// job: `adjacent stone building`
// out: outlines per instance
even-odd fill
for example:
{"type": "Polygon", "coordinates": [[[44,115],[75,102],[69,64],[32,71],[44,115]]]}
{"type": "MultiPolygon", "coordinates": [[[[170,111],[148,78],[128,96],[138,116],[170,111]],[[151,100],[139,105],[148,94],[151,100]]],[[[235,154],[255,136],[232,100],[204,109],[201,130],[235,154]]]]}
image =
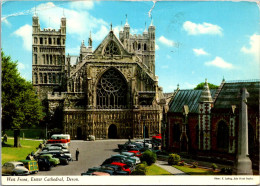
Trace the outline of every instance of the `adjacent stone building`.
{"type": "Polygon", "coordinates": [[[161,124],[163,108],[165,105],[165,100],[162,93],[162,88],[158,86],[158,78],[155,74],[155,27],[152,22],[148,29],[146,27],[142,35],[134,35],[130,34],[130,26],[127,20],[123,28],[119,34],[119,38],[115,35],[111,23],[111,28],[108,34],[94,51],[92,47],[92,39],[90,34],[87,47],[82,40],[79,56],[71,56],[68,54],[65,58],[66,38],[66,17],[61,18],[61,26],[58,31],[49,28],[41,30],[38,17],[33,15],[33,59],[32,63],[33,79],[33,84],[40,98],[46,105],[46,109],[48,110],[49,122],[53,123],[58,122],[62,128],[62,132],[70,134],[71,138],[86,139],[89,135],[93,135],[97,138],[139,138],[145,133],[147,137],[161,132],[161,124]]]}

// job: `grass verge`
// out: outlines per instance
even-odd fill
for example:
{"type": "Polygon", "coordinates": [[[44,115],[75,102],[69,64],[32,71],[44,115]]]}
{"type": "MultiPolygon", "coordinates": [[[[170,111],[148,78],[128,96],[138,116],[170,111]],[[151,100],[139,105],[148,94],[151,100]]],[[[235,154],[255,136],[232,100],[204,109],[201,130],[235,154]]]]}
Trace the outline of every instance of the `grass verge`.
{"type": "Polygon", "coordinates": [[[12,161],[16,161],[25,159],[27,155],[33,151],[36,152],[36,147],[38,147],[40,143],[40,141],[28,140],[20,140],[21,145],[22,146],[17,148],[13,147],[14,141],[14,139],[10,139],[9,137],[8,142],[7,142],[3,145],[2,146],[2,166],[5,162],[12,161]]]}
{"type": "Polygon", "coordinates": [[[147,167],[147,170],[146,175],[170,175],[172,174],[158,166],[153,164],[153,165],[147,167]]]}
{"type": "Polygon", "coordinates": [[[219,175],[219,172],[218,171],[214,171],[209,169],[199,168],[201,167],[193,168],[191,166],[187,165],[182,166],[174,165],[172,166],[174,167],[186,173],[186,174],[193,175],[219,175]]]}

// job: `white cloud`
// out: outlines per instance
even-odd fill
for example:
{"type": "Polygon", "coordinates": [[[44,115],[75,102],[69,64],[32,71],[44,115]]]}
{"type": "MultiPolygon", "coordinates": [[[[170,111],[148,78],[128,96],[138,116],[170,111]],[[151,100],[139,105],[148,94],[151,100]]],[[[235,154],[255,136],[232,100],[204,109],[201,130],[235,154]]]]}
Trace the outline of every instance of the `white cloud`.
{"type": "Polygon", "coordinates": [[[229,69],[233,68],[233,65],[232,64],[225,61],[220,57],[217,56],[213,61],[206,62],[205,65],[210,66],[214,66],[225,69],[229,69]]]}
{"type": "Polygon", "coordinates": [[[56,6],[54,3],[50,2],[46,3],[44,3],[39,5],[36,9],[42,11],[38,11],[39,19],[40,17],[40,24],[44,23],[48,27],[52,27],[58,29],[59,29],[60,24],[60,20],[63,15],[63,10],[67,21],[67,33],[72,35],[75,34],[80,41],[87,38],[89,35],[90,30],[94,36],[96,32],[96,39],[101,37],[97,37],[97,34],[101,32],[105,29],[104,28],[106,25],[108,28],[108,23],[107,23],[102,19],[97,18],[89,14],[85,9],[81,9],[73,10],[60,7],[56,6]]]}
{"type": "Polygon", "coordinates": [[[160,50],[159,45],[155,44],[155,50],[159,50],[159,48],[160,50]]]}
{"type": "Polygon", "coordinates": [[[88,10],[93,8],[94,6],[94,2],[89,0],[87,1],[79,1],[71,2],[70,5],[71,8],[80,9],[88,9],[88,10]]]}
{"type": "Polygon", "coordinates": [[[193,52],[196,53],[194,54],[198,56],[203,55],[210,55],[205,51],[203,51],[205,50],[201,48],[199,49],[195,49],[194,47],[193,52]]]}
{"type": "Polygon", "coordinates": [[[26,50],[31,51],[32,49],[32,27],[29,25],[27,24],[21,27],[12,34],[16,35],[17,37],[21,37],[23,41],[23,46],[26,50]]]}
{"type": "Polygon", "coordinates": [[[8,21],[6,17],[2,18],[1,17],[1,22],[7,25],[8,26],[10,26],[11,25],[9,21],[8,21]]]}
{"type": "Polygon", "coordinates": [[[161,36],[158,41],[165,45],[173,47],[175,46],[175,42],[166,38],[163,36],[161,36]]]}
{"type": "Polygon", "coordinates": [[[24,68],[25,70],[25,65],[23,63],[19,62],[18,62],[17,66],[19,71],[23,70],[24,68]]]}
{"type": "Polygon", "coordinates": [[[242,52],[247,54],[251,54],[251,55],[255,56],[256,59],[259,63],[260,61],[259,62],[260,58],[260,35],[255,34],[251,36],[250,39],[250,47],[248,48],[244,46],[241,49],[242,52]]]}
{"type": "Polygon", "coordinates": [[[109,31],[107,27],[103,25],[102,25],[100,29],[100,30],[93,34],[92,35],[92,39],[94,40],[98,40],[99,41],[105,38],[105,37],[108,33],[109,31]]]}
{"type": "Polygon", "coordinates": [[[211,24],[212,23],[205,23],[205,22],[202,24],[197,24],[190,21],[185,21],[183,25],[184,30],[188,32],[189,35],[194,35],[205,34],[218,35],[222,35],[222,30],[223,30],[220,26],[211,24]]]}

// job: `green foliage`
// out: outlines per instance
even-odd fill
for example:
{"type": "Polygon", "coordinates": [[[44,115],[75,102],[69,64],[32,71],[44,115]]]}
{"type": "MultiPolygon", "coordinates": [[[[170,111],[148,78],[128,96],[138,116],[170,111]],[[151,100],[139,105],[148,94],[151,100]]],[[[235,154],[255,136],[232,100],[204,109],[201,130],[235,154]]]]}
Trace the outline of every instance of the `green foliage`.
{"type": "MultiPolygon", "coordinates": [[[[199,84],[193,89],[196,90],[203,90],[204,88],[204,86],[205,82],[203,82],[199,84]]],[[[217,89],[218,87],[219,86],[209,83],[208,82],[209,89],[217,89]]]]}
{"type": "Polygon", "coordinates": [[[192,162],[192,168],[197,168],[198,166],[198,162],[192,162]]]}
{"type": "Polygon", "coordinates": [[[132,175],[146,175],[147,169],[147,163],[145,162],[142,163],[137,165],[135,169],[131,174],[132,175]]]}
{"type": "Polygon", "coordinates": [[[217,166],[214,162],[211,166],[212,169],[215,170],[217,169],[217,166]]]}
{"type": "Polygon", "coordinates": [[[157,158],[157,157],[156,153],[153,152],[149,150],[146,150],[142,155],[140,158],[142,162],[144,161],[149,165],[151,165],[156,162],[157,158]]]}
{"type": "Polygon", "coordinates": [[[226,168],[222,168],[220,172],[221,174],[228,175],[232,175],[232,169],[228,167],[224,167],[226,168]]]}
{"type": "Polygon", "coordinates": [[[183,161],[181,161],[179,162],[178,163],[179,166],[184,166],[185,164],[185,162],[183,161]]]}
{"type": "Polygon", "coordinates": [[[172,174],[160,167],[154,164],[152,165],[147,167],[146,175],[172,175],[172,174]]]}
{"type": "Polygon", "coordinates": [[[171,165],[177,165],[179,161],[180,162],[181,161],[181,157],[177,154],[170,154],[168,160],[168,164],[171,165]]]}
{"type": "Polygon", "coordinates": [[[17,161],[23,159],[25,159],[27,155],[33,151],[35,152],[37,147],[38,147],[41,141],[29,140],[22,140],[21,138],[20,142],[22,147],[17,148],[13,147],[14,141],[14,139],[8,139],[8,141],[3,145],[2,146],[2,166],[5,162],[12,161],[17,161]]]}
{"type": "Polygon", "coordinates": [[[2,63],[2,108],[3,112],[2,113],[2,130],[10,129],[28,127],[28,128],[39,123],[39,121],[43,116],[42,108],[40,100],[37,97],[34,90],[31,82],[27,81],[21,77],[17,69],[17,62],[13,62],[10,56],[5,56],[3,51],[1,51],[2,63]]]}

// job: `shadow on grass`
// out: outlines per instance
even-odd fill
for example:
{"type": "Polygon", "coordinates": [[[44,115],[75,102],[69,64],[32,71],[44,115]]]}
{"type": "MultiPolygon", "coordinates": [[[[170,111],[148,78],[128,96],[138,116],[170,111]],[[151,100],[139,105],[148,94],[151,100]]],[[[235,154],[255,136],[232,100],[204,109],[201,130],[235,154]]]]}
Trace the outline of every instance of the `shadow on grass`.
{"type": "Polygon", "coordinates": [[[15,147],[13,145],[9,144],[2,143],[2,147],[15,147]]]}

